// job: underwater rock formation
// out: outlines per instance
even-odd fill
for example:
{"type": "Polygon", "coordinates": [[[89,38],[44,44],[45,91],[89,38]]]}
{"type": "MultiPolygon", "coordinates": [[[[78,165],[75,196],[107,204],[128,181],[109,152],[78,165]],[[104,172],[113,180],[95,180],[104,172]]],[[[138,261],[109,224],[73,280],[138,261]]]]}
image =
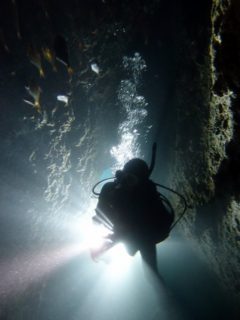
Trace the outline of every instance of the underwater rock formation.
{"type": "Polygon", "coordinates": [[[186,20],[178,21],[180,31],[176,41],[177,59],[179,65],[177,74],[176,95],[175,101],[177,110],[176,130],[175,169],[172,175],[172,183],[184,193],[193,209],[188,212],[180,224],[182,229],[189,239],[194,239],[196,247],[219,277],[219,282],[231,293],[235,303],[237,314],[240,298],[240,208],[239,204],[240,196],[240,122],[239,93],[240,81],[239,77],[240,57],[240,42],[239,38],[240,22],[238,14],[240,7],[239,1],[212,1],[211,4],[205,2],[197,8],[188,9],[191,14],[181,12],[186,20]],[[188,30],[188,24],[192,25],[192,21],[195,21],[192,28],[188,30]],[[201,11],[201,17],[197,13],[201,11]]]}

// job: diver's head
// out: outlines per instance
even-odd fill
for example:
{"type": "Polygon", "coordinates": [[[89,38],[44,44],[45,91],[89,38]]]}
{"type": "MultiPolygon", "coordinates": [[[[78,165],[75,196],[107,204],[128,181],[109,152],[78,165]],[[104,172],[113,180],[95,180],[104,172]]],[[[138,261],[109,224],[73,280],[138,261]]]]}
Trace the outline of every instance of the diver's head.
{"type": "Polygon", "coordinates": [[[117,170],[116,173],[116,180],[124,186],[130,188],[134,187],[140,183],[143,182],[149,178],[149,174],[150,174],[148,166],[145,161],[142,160],[138,158],[134,158],[129,161],[124,165],[123,170],[117,170]]]}
{"type": "Polygon", "coordinates": [[[130,160],[124,165],[123,172],[126,174],[130,174],[135,176],[140,180],[144,180],[148,179],[149,175],[149,168],[147,164],[144,160],[138,158],[134,158],[130,160]]]}
{"type": "Polygon", "coordinates": [[[149,169],[147,163],[143,160],[138,158],[134,158],[130,160],[124,165],[123,172],[127,174],[132,174],[139,178],[140,180],[147,179],[149,176],[149,169]]]}

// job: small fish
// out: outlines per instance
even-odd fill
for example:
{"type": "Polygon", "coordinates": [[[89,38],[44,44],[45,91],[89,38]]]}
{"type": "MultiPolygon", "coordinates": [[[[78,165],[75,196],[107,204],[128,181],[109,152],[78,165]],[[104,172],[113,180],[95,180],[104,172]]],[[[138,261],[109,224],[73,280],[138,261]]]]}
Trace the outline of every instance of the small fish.
{"type": "Polygon", "coordinates": [[[48,61],[51,64],[54,71],[57,72],[56,63],[56,58],[54,52],[50,48],[46,47],[42,47],[42,52],[44,59],[48,61]]]}
{"type": "Polygon", "coordinates": [[[39,85],[36,84],[32,82],[30,85],[25,87],[26,90],[32,98],[33,98],[34,102],[29,101],[24,99],[24,103],[25,102],[30,105],[31,105],[35,108],[38,113],[41,113],[40,96],[42,91],[39,85]]]}
{"type": "Polygon", "coordinates": [[[92,63],[91,66],[92,71],[96,73],[97,74],[101,73],[100,72],[100,70],[97,64],[96,63],[92,63]]]}
{"type": "Polygon", "coordinates": [[[64,104],[67,105],[68,105],[69,100],[68,96],[64,95],[58,95],[57,98],[58,101],[66,103],[64,104]]]}
{"type": "Polygon", "coordinates": [[[71,66],[70,65],[69,59],[68,48],[66,41],[64,37],[60,35],[57,35],[54,42],[54,47],[56,58],[56,59],[64,65],[66,66],[69,76],[72,76],[73,74],[73,70],[71,66]]]}
{"type": "Polygon", "coordinates": [[[38,51],[34,45],[30,44],[27,49],[27,51],[30,61],[39,71],[40,77],[45,77],[44,71],[42,67],[41,55],[38,51]]]}

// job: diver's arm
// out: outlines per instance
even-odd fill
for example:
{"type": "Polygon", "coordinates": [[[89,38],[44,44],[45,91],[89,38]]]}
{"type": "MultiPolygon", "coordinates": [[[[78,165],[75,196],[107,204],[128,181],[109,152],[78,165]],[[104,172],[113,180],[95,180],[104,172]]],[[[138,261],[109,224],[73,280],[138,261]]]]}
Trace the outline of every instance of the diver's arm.
{"type": "Polygon", "coordinates": [[[115,214],[114,209],[112,205],[112,199],[115,187],[115,183],[114,182],[110,182],[108,183],[107,183],[103,186],[99,196],[99,198],[96,209],[95,208],[96,214],[96,218],[93,220],[97,220],[101,223],[106,224],[112,228],[115,220],[115,214]]]}
{"type": "Polygon", "coordinates": [[[113,192],[115,187],[115,183],[113,182],[109,182],[105,184],[104,185],[101,190],[98,201],[97,207],[99,207],[102,209],[100,210],[105,210],[105,208],[109,208],[110,206],[112,195],[113,192]]]}

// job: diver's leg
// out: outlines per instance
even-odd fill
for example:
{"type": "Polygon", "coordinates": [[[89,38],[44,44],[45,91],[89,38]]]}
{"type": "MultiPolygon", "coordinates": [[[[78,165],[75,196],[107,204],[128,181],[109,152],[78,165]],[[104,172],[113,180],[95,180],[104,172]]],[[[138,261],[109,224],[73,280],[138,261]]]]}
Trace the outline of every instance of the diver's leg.
{"type": "Polygon", "coordinates": [[[155,273],[158,273],[157,262],[156,248],[155,244],[150,243],[146,243],[141,247],[140,252],[143,261],[147,266],[149,268],[155,273]]]}
{"type": "Polygon", "coordinates": [[[161,291],[163,286],[165,286],[164,281],[158,270],[157,262],[156,245],[151,243],[152,244],[143,245],[145,246],[141,247],[140,251],[142,258],[143,268],[145,276],[148,281],[158,293],[160,289],[161,291]]]}

